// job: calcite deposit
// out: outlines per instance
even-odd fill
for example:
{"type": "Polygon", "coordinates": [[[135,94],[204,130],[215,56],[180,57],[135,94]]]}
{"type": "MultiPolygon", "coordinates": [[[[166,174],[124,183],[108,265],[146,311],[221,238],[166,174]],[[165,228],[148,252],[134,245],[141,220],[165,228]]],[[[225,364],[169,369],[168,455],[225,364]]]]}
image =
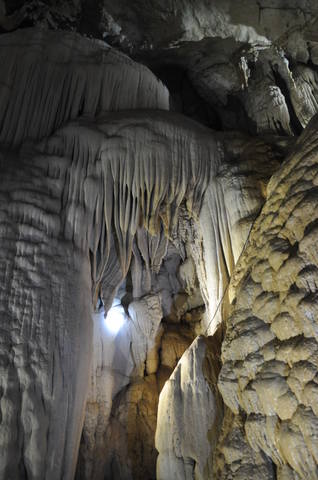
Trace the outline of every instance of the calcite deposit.
{"type": "MultiPolygon", "coordinates": [[[[309,126],[299,140],[292,155],[287,158],[283,166],[272,178],[268,187],[268,199],[253,229],[248,245],[237,266],[231,281],[230,294],[231,307],[222,352],[223,367],[219,379],[219,387],[225,402],[234,414],[242,416],[247,438],[254,450],[264,452],[276,466],[279,478],[315,478],[318,474],[317,463],[317,432],[316,428],[317,400],[316,394],[317,344],[316,311],[317,307],[315,277],[317,258],[317,243],[315,237],[317,202],[316,186],[317,168],[317,119],[313,119],[309,126]]],[[[263,478],[275,478],[273,473],[263,478]]]]}
{"type": "Polygon", "coordinates": [[[178,480],[194,478],[200,479],[213,477],[213,456],[223,417],[223,411],[221,399],[216,384],[219,367],[219,359],[217,349],[212,339],[198,336],[180,359],[173,373],[165,384],[160,396],[158,412],[158,424],[156,432],[156,447],[159,453],[157,464],[157,478],[163,480],[174,478],[178,480]]]}
{"type": "Polygon", "coordinates": [[[318,9],[315,0],[215,0],[94,1],[0,0],[0,480],[315,480],[318,476],[317,251],[318,173],[318,9]]]}

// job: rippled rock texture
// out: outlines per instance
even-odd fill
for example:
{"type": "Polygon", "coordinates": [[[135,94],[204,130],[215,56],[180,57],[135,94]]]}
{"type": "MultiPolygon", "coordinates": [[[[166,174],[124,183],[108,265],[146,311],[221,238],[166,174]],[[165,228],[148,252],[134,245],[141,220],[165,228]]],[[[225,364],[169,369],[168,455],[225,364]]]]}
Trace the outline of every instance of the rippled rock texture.
{"type": "Polygon", "coordinates": [[[21,27],[37,26],[44,29],[76,31],[114,46],[145,63],[167,80],[167,69],[175,71],[170,81],[172,89],[180,77],[186,89],[179,85],[172,103],[179,112],[185,108],[191,115],[199,116],[214,127],[229,130],[239,128],[253,134],[267,132],[289,135],[298,135],[317,111],[318,85],[317,77],[318,47],[316,30],[317,26],[318,10],[315,0],[244,0],[239,3],[235,0],[219,0],[211,2],[207,0],[156,0],[150,3],[145,0],[139,0],[132,3],[125,0],[114,2],[110,0],[97,1],[77,0],[66,2],[2,0],[0,4],[0,26],[5,32],[21,27]],[[190,106],[182,107],[182,103],[187,103],[189,91],[201,96],[190,106]]]}
{"type": "MultiPolygon", "coordinates": [[[[74,141],[71,124],[66,125],[80,111],[90,116],[111,102],[115,110],[139,102],[141,69],[123,57],[128,69],[136,79],[134,95],[114,101],[114,89],[121,93],[112,64],[116,70],[122,56],[109,57],[110,50],[67,34],[63,37],[41,32],[28,31],[11,36],[0,37],[2,61],[7,68],[1,70],[1,221],[1,459],[1,478],[39,478],[44,479],[73,478],[75,470],[84,414],[92,350],[92,297],[100,259],[90,261],[89,252],[94,256],[102,232],[91,212],[102,209],[102,198],[98,201],[92,189],[96,170],[93,164],[89,167],[89,156],[77,153],[74,141]],[[103,74],[105,65],[109,62],[110,76],[103,74]],[[82,41],[77,58],[73,49],[82,41]],[[85,156],[87,161],[86,167],[81,163],[85,156]],[[64,123],[63,128],[57,134],[57,128],[64,123]],[[100,81],[96,84],[98,73],[100,81]]],[[[149,80],[163,92],[163,102],[156,105],[164,106],[165,90],[149,73],[149,80]]]]}
{"type": "Polygon", "coordinates": [[[194,478],[200,479],[213,477],[213,457],[223,417],[223,405],[216,384],[219,371],[219,357],[218,346],[215,339],[199,336],[186,351],[177,365],[173,373],[165,384],[160,396],[158,412],[158,424],[156,432],[156,447],[159,453],[157,464],[157,478],[164,480],[174,478],[178,480],[194,478]]]}
{"type": "MultiPolygon", "coordinates": [[[[149,71],[99,43],[86,41],[73,34],[60,35],[28,30],[22,44],[22,33],[1,36],[3,60],[9,68],[2,71],[1,96],[3,116],[1,134],[1,306],[2,316],[1,465],[3,478],[73,478],[84,416],[93,346],[91,310],[101,300],[108,309],[117,289],[128,271],[133,250],[135,257],[152,243],[151,263],[158,257],[157,272],[168,245],[159,232],[168,234],[176,224],[181,203],[190,216],[197,215],[206,186],[218,163],[215,141],[208,130],[186,119],[165,114],[167,90],[149,71]],[[159,235],[158,243],[140,235],[138,248],[133,246],[137,230],[143,225],[153,235],[159,235]],[[111,113],[106,111],[137,107],[161,107],[162,111],[111,113]],[[73,53],[79,43],[81,47],[77,56],[73,53]],[[120,77],[124,71],[127,88],[120,77]]],[[[157,361],[149,355],[162,317],[160,297],[144,297],[141,303],[130,303],[132,354],[138,375],[145,359],[149,374],[157,361]],[[153,329],[147,319],[147,310],[158,312],[153,329]]],[[[103,393],[103,388],[109,389],[110,376],[104,384],[98,373],[93,383],[102,394],[97,407],[97,417],[92,421],[100,425],[98,413],[116,393],[116,388],[103,393]]],[[[101,355],[95,347],[95,366],[113,363],[110,352],[101,355]]],[[[142,289],[144,284],[138,281],[135,288],[142,289]]],[[[123,359],[123,368],[129,370],[123,359]]],[[[107,421],[105,410],[103,420],[107,421]]]]}
{"type": "Polygon", "coordinates": [[[316,1],[172,1],[64,2],[1,0],[0,5],[0,360],[0,480],[76,480],[214,479],[313,479],[317,477],[317,347],[316,308],[317,234],[316,230],[317,138],[317,12],[316,1]],[[106,325],[116,311],[122,328],[115,332],[106,325]]]}
{"type": "MultiPolygon", "coordinates": [[[[314,119],[299,140],[293,153],[271,180],[268,187],[268,199],[254,227],[246,250],[239,262],[231,282],[231,309],[222,350],[223,365],[219,379],[219,387],[226,404],[234,414],[241,416],[249,445],[257,452],[263,452],[275,464],[278,478],[315,478],[317,474],[317,399],[316,395],[317,355],[317,308],[316,291],[317,251],[316,229],[317,203],[317,119],[314,119]]],[[[268,472],[263,478],[276,478],[274,473],[268,472]]],[[[239,455],[234,463],[239,464],[241,460],[239,455]]]]}

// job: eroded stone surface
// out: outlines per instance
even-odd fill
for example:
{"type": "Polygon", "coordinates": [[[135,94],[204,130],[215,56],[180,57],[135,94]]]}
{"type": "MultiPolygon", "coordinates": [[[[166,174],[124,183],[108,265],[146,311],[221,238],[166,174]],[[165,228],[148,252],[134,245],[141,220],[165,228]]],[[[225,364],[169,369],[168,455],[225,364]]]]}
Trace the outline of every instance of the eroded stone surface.
{"type": "MultiPolygon", "coordinates": [[[[167,379],[163,397],[174,417],[172,424],[160,419],[158,433],[160,454],[158,468],[160,477],[247,478],[310,479],[317,475],[316,306],[316,129],[315,121],[270,185],[267,203],[253,230],[251,241],[233,276],[230,299],[233,305],[223,350],[224,363],[219,384],[227,407],[216,462],[213,457],[218,436],[221,407],[216,389],[217,361],[209,356],[209,341],[201,337],[187,350],[196,333],[214,332],[228,308],[227,301],[217,310],[253,223],[266,199],[266,183],[294,142],[267,135],[253,139],[237,133],[217,134],[179,115],[145,109],[169,109],[168,90],[146,69],[101,42],[90,42],[77,35],[25,30],[0,37],[2,63],[0,93],[1,281],[2,341],[0,478],[63,479],[73,478],[83,421],[87,386],[90,380],[77,478],[154,478],[156,455],[154,444],[158,396],[167,379]],[[92,333],[91,308],[102,302],[107,311],[125,278],[126,325],[116,337],[105,334],[103,317],[95,316],[92,333]],[[180,404],[196,425],[197,440],[192,426],[180,413],[180,404]],[[176,444],[171,439],[171,428],[176,434],[176,444]]],[[[0,26],[5,32],[31,21],[38,25],[86,31],[91,20],[93,37],[98,30],[123,49],[135,52],[155,68],[176,61],[211,108],[218,126],[259,133],[274,132],[290,137],[306,126],[317,110],[315,11],[314,2],[241,2],[239,9],[233,1],[209,4],[189,1],[164,5],[159,1],[149,4],[69,2],[52,5],[33,1],[19,10],[19,2],[0,2],[0,26]],[[286,13],[277,25],[277,11],[286,13]]]]}
{"type": "Polygon", "coordinates": [[[92,119],[102,112],[141,108],[152,108],[169,109],[169,95],[167,90],[154,76],[150,71],[104,43],[86,39],[76,34],[66,32],[62,34],[38,29],[24,29],[11,34],[0,35],[1,63],[6,66],[0,72],[1,118],[1,130],[0,143],[16,147],[26,140],[37,140],[51,134],[68,121],[84,115],[92,119]]]}
{"type": "Polygon", "coordinates": [[[32,25],[45,29],[59,29],[76,31],[99,39],[139,58],[157,71],[179,67],[195,89],[212,108],[213,117],[222,129],[239,128],[252,133],[261,132],[283,133],[289,135],[298,134],[317,111],[317,88],[316,71],[318,46],[316,33],[318,12],[315,0],[285,0],[244,0],[238,5],[236,0],[219,0],[211,3],[204,0],[156,0],[150,4],[144,0],[134,2],[105,0],[101,2],[81,0],[51,2],[34,0],[26,3],[16,0],[2,0],[0,7],[0,27],[5,31],[32,25]]]}
{"type": "MultiPolygon", "coordinates": [[[[112,122],[105,120],[100,125],[113,125],[107,134],[91,116],[96,114],[96,101],[103,98],[100,89],[84,82],[74,115],[79,115],[78,105],[86,103],[95,110],[81,118],[83,131],[77,120],[72,123],[65,93],[48,109],[54,84],[46,69],[33,68],[40,60],[49,65],[48,70],[63,82],[67,78],[76,93],[82,78],[86,79],[92,64],[99,75],[104,71],[104,54],[111,61],[111,52],[83,40],[85,62],[74,63],[80,71],[76,81],[72,69],[68,77],[63,60],[69,60],[70,44],[75,47],[76,37],[29,31],[24,42],[31,47],[24,59],[21,33],[1,37],[2,53],[12,67],[1,71],[5,78],[0,99],[4,117],[1,126],[1,254],[2,355],[3,361],[1,396],[1,475],[5,478],[70,478],[74,476],[88,384],[92,341],[91,309],[96,297],[102,295],[106,306],[129,266],[133,242],[142,210],[148,219],[145,223],[150,231],[156,230],[160,210],[167,230],[185,195],[189,211],[196,211],[209,176],[210,158],[214,158],[214,141],[209,132],[197,125],[199,135],[205,135],[212,150],[210,155],[206,142],[195,142],[205,158],[206,167],[199,171],[197,188],[187,183],[199,164],[193,164],[194,148],[182,143],[191,140],[192,126],[176,144],[193,156],[188,165],[189,176],[179,177],[177,172],[168,189],[166,181],[153,197],[151,182],[160,177],[159,169],[167,176],[168,169],[154,158],[150,161],[146,129],[151,137],[156,122],[146,120],[147,113],[139,113],[138,131],[145,162],[145,169],[130,171],[128,158],[143,160],[141,156],[133,152],[129,138],[130,125],[125,127],[119,117],[112,122]],[[23,74],[32,73],[32,80],[17,78],[14,63],[19,58],[29,66],[23,74]],[[173,213],[169,208],[164,212],[159,208],[163,200],[166,205],[173,204],[173,213]],[[130,189],[122,191],[121,187],[129,178],[132,183],[130,189]],[[42,96],[32,90],[41,85],[42,96]],[[123,134],[122,140],[114,134],[120,130],[123,134]],[[8,144],[15,145],[15,150],[7,151],[8,144]],[[17,92],[15,96],[9,95],[10,87],[17,92]],[[52,133],[52,129],[59,127],[61,120],[64,126],[52,133]],[[122,160],[115,158],[121,150],[122,160]],[[51,135],[39,140],[45,134],[51,135]]],[[[152,97],[151,91],[143,93],[142,71],[123,56],[115,54],[111,62],[127,62],[127,69],[137,74],[135,86],[129,85],[129,95],[120,97],[123,107],[137,106],[141,97],[152,97]]],[[[171,165],[164,140],[171,130],[164,120],[162,134],[153,136],[162,146],[155,155],[161,154],[171,165]]],[[[109,101],[115,101],[106,83],[115,79],[107,75],[103,78],[109,101]]],[[[146,72],[155,87],[163,88],[151,74],[146,72]]],[[[101,399],[104,403],[110,396],[102,392],[101,399]]],[[[184,154],[177,156],[184,162],[184,154]]],[[[180,129],[176,121],[176,133],[180,129]]]]}
{"type": "Polygon", "coordinates": [[[316,180],[318,168],[317,153],[317,119],[315,118],[299,140],[294,153],[288,157],[282,168],[272,178],[268,187],[269,197],[253,229],[248,246],[238,265],[231,284],[231,314],[228,320],[226,336],[222,348],[223,365],[219,380],[219,385],[224,401],[236,415],[241,410],[245,412],[244,428],[250,445],[257,451],[263,452],[275,463],[282,478],[313,478],[317,475],[316,386],[315,382],[317,367],[316,285],[317,257],[315,236],[317,203],[316,180]]]}
{"type": "Polygon", "coordinates": [[[252,479],[267,480],[276,478],[274,469],[271,461],[263,452],[255,451],[247,441],[244,427],[244,423],[239,415],[234,415],[226,406],[223,425],[221,434],[218,439],[218,442],[215,454],[215,459],[213,475],[211,478],[232,480],[241,480],[252,479]]]}
{"type": "Polygon", "coordinates": [[[213,452],[215,448],[223,416],[222,404],[216,386],[219,363],[217,347],[213,345],[213,338],[206,338],[200,335],[186,351],[180,360],[171,376],[164,386],[159,398],[158,415],[158,421],[156,433],[156,447],[159,453],[157,464],[157,478],[161,480],[167,480],[174,478],[179,480],[192,478],[203,479],[212,478],[213,461],[213,452]]]}
{"type": "MultiPolygon", "coordinates": [[[[155,374],[159,392],[196,334],[204,333],[208,325],[213,331],[217,328],[220,314],[210,323],[211,317],[199,311],[206,298],[212,315],[222,296],[234,265],[244,245],[251,224],[264,201],[269,165],[273,170],[278,168],[282,157],[289,143],[273,137],[256,142],[247,136],[233,135],[218,138],[218,150],[222,155],[223,162],[218,171],[217,179],[210,184],[209,200],[214,208],[208,211],[200,226],[190,218],[183,205],[179,211],[178,219],[171,233],[173,244],[162,233],[154,238],[144,230],[138,230],[133,246],[132,275],[132,300],[127,311],[134,310],[141,313],[132,315],[132,328],[128,331],[132,342],[132,357],[127,356],[127,362],[134,362],[134,375],[138,375],[139,379],[130,378],[128,388],[120,393],[113,406],[112,418],[108,427],[108,412],[103,423],[99,422],[100,440],[96,441],[96,423],[89,420],[85,424],[81,454],[82,464],[92,462],[95,478],[102,477],[103,468],[98,466],[103,464],[110,479],[115,471],[112,466],[118,454],[121,459],[128,455],[131,459],[123,470],[116,470],[116,475],[131,475],[135,478],[143,478],[144,467],[153,475],[156,457],[153,446],[155,423],[143,432],[149,455],[144,457],[141,441],[129,443],[135,447],[126,451],[124,445],[128,438],[142,438],[139,429],[138,413],[143,411],[134,406],[131,414],[123,416],[121,405],[130,405],[137,392],[149,388],[149,375],[155,374]],[[162,310],[161,317],[156,316],[151,306],[153,302],[148,292],[159,294],[162,310]],[[112,435],[116,435],[119,424],[121,433],[116,446],[109,451],[108,444],[112,435]],[[212,281],[219,285],[217,291],[207,286],[206,272],[212,281]],[[92,453],[86,454],[87,438],[91,438],[92,453]],[[152,349],[148,349],[148,342],[157,331],[152,349]],[[206,249],[213,256],[203,258],[206,249]],[[227,259],[226,267],[221,265],[225,255],[227,259]],[[212,241],[210,235],[209,224],[212,228],[212,241]],[[157,328],[163,318],[162,327],[157,328]],[[131,415],[136,419],[130,422],[131,415]]],[[[101,376],[97,380],[102,390],[108,393],[110,380],[101,376]]],[[[155,412],[159,394],[153,396],[152,411],[155,412]]],[[[88,409],[88,420],[92,416],[88,409]]],[[[84,466],[79,468],[83,475],[84,466]]]]}

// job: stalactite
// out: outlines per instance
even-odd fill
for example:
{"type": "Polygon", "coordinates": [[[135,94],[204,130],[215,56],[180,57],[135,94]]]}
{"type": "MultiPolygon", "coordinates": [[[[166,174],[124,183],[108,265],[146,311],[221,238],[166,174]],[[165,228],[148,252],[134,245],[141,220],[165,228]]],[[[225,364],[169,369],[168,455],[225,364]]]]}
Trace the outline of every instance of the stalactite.
{"type": "MultiPolygon", "coordinates": [[[[127,273],[130,263],[134,237],[141,222],[152,235],[160,231],[163,225],[167,237],[176,223],[180,206],[184,200],[190,214],[197,218],[201,206],[202,198],[210,177],[218,167],[218,154],[213,138],[208,130],[192,122],[160,112],[149,113],[145,111],[119,113],[101,117],[93,123],[85,119],[71,123],[60,129],[51,137],[41,142],[39,148],[42,153],[51,156],[51,164],[55,161],[52,156],[62,159],[67,158],[70,165],[63,196],[65,204],[63,224],[64,235],[75,243],[80,250],[90,249],[93,267],[92,272],[95,291],[102,280],[110,250],[110,239],[113,234],[117,247],[123,278],[127,273]]],[[[148,254],[150,263],[155,261],[157,247],[153,243],[152,250],[148,254]]]]}
{"type": "MultiPolygon", "coordinates": [[[[200,52],[209,51],[211,38],[227,50],[219,61],[215,50],[208,59],[193,56],[189,69],[193,83],[199,85],[211,104],[226,105],[231,95],[242,104],[240,113],[257,132],[282,132],[287,140],[269,135],[255,139],[236,133],[216,133],[181,115],[169,112],[169,91],[149,70],[100,41],[85,39],[77,34],[28,29],[0,36],[0,156],[0,310],[1,314],[0,447],[0,477],[54,480],[74,478],[81,433],[82,437],[77,478],[98,480],[107,475],[143,478],[153,474],[155,462],[154,438],[158,393],[171,373],[160,398],[157,443],[159,452],[158,478],[212,477],[229,478],[308,478],[317,471],[316,434],[316,328],[315,323],[316,265],[316,125],[313,121],[294,152],[267,187],[268,178],[278,169],[298,130],[305,127],[317,110],[317,81],[312,65],[288,63],[283,51],[253,29],[231,20],[231,14],[213,6],[213,25],[206,20],[207,6],[176,8],[185,32],[175,32],[177,40],[203,40],[202,28],[212,36],[200,52]],[[199,337],[187,348],[197,333],[214,334],[224,317],[228,317],[219,387],[227,406],[216,460],[215,453],[223,410],[217,389],[218,353],[212,356],[214,340],[220,347],[221,339],[199,337]],[[122,294],[123,331],[106,335],[103,315],[122,294]],[[262,43],[249,51],[237,50],[236,42],[251,44],[253,38],[262,43]]],[[[182,64],[193,46],[185,44],[176,54],[182,64]]],[[[301,62],[316,56],[301,44],[301,62]]],[[[0,7],[0,25],[10,19],[0,7]]]]}
{"type": "Polygon", "coordinates": [[[71,33],[57,33],[43,30],[25,29],[12,34],[0,35],[0,63],[5,66],[0,73],[0,102],[1,106],[0,119],[0,143],[17,146],[23,141],[29,139],[37,140],[50,134],[64,123],[81,115],[86,115],[92,118],[104,111],[113,111],[140,108],[152,108],[169,109],[169,95],[166,89],[147,68],[137,64],[124,55],[101,42],[86,39],[71,33]]]}

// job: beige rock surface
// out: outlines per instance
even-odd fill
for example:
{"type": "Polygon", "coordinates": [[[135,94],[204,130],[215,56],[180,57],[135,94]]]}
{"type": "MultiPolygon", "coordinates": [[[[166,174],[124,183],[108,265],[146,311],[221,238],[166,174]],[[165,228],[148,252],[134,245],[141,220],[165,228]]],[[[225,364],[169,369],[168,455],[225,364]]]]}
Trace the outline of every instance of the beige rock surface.
{"type": "Polygon", "coordinates": [[[192,242],[191,249],[194,258],[202,296],[207,306],[207,314],[205,324],[202,328],[202,334],[208,327],[208,333],[213,335],[222,319],[222,309],[218,308],[224,294],[235,265],[245,245],[253,222],[257,217],[265,200],[269,173],[277,170],[284,155],[291,146],[290,142],[279,137],[266,137],[257,139],[234,133],[220,135],[218,143],[221,159],[217,174],[211,180],[203,199],[199,220],[199,239],[195,238],[192,242]]]}
{"type": "MultiPolygon", "coordinates": [[[[82,438],[77,475],[84,480],[154,478],[157,454],[154,445],[159,393],[163,387],[157,432],[158,478],[244,478],[313,479],[318,476],[317,314],[317,120],[313,120],[280,170],[280,163],[294,141],[270,135],[254,138],[235,133],[217,133],[169,111],[169,92],[148,69],[98,41],[89,41],[75,34],[27,30],[0,36],[0,91],[0,266],[1,288],[0,479],[67,480],[74,477],[81,432],[82,438]],[[223,369],[218,383],[227,407],[218,453],[214,456],[223,409],[216,389],[217,359],[210,340],[200,337],[188,348],[196,333],[214,333],[228,309],[228,298],[217,312],[231,275],[230,310],[223,350],[223,369]],[[105,332],[103,316],[96,315],[91,323],[91,310],[102,302],[107,311],[125,278],[126,324],[116,336],[105,332]],[[252,225],[267,197],[265,206],[255,225],[245,254],[240,258],[252,225]],[[267,187],[268,178],[279,169],[267,187]]],[[[317,110],[317,86],[315,42],[307,44],[288,34],[286,42],[269,45],[278,32],[271,6],[261,9],[255,2],[242,2],[242,12],[230,2],[217,2],[210,10],[204,2],[187,2],[163,13],[160,1],[154,6],[162,12],[162,23],[177,22],[176,37],[163,39],[175,50],[176,43],[205,43],[205,37],[229,46],[215,70],[216,57],[201,60],[181,49],[180,57],[198,60],[188,66],[194,85],[223,108],[233,94],[258,132],[279,132],[289,135],[306,126],[317,110]],[[243,42],[253,48],[227,61],[243,42]],[[250,21],[241,23],[241,13],[250,10],[250,21]]],[[[0,1],[0,25],[7,30],[20,16],[11,17],[0,1]]],[[[301,4],[299,25],[306,30],[313,3],[301,4]]],[[[294,6],[283,21],[283,30],[298,25],[294,6]]]]}
{"type": "Polygon", "coordinates": [[[180,359],[173,373],[164,386],[159,398],[157,430],[156,431],[156,448],[159,453],[157,464],[157,480],[168,480],[172,478],[179,480],[195,478],[199,480],[212,478],[213,453],[223,417],[222,403],[216,387],[219,363],[218,364],[217,350],[213,344],[213,338],[206,338],[202,336],[196,338],[180,359]]]}
{"type": "Polygon", "coordinates": [[[278,478],[315,478],[318,474],[317,460],[316,381],[317,362],[316,289],[317,254],[315,234],[317,205],[316,180],[318,170],[317,141],[317,120],[315,117],[298,141],[295,149],[269,183],[267,201],[253,229],[246,251],[240,260],[232,278],[230,299],[232,304],[222,351],[223,365],[219,380],[219,386],[225,403],[235,413],[244,412],[244,426],[248,442],[255,451],[265,453],[278,468],[278,478]]]}
{"type": "Polygon", "coordinates": [[[158,394],[159,395],[157,380],[156,376],[153,374],[144,378],[140,378],[129,385],[125,391],[124,389],[115,400],[113,410],[108,428],[105,445],[108,447],[104,450],[105,462],[104,478],[110,480],[114,478],[132,480],[155,479],[155,466],[157,455],[154,445],[154,437],[157,419],[158,394]]]}

